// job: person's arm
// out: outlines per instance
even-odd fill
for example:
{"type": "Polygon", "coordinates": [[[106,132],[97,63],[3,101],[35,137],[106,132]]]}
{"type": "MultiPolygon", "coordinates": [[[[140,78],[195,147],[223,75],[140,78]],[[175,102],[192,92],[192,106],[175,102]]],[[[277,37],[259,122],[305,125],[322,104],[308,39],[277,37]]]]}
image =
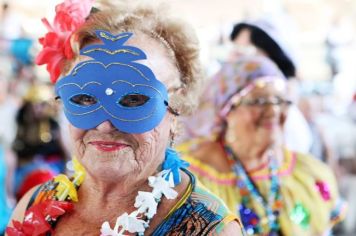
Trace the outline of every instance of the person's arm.
{"type": "Polygon", "coordinates": [[[20,200],[12,214],[11,218],[8,224],[8,227],[13,227],[12,221],[14,220],[17,221],[21,222],[23,221],[26,209],[30,201],[30,200],[34,193],[40,186],[35,186],[24,195],[24,197],[20,200]]]}
{"type": "Polygon", "coordinates": [[[224,236],[242,236],[244,235],[243,230],[239,224],[235,221],[231,221],[233,222],[228,223],[223,229],[220,233],[216,233],[216,232],[211,234],[211,236],[215,235],[224,236]]]}

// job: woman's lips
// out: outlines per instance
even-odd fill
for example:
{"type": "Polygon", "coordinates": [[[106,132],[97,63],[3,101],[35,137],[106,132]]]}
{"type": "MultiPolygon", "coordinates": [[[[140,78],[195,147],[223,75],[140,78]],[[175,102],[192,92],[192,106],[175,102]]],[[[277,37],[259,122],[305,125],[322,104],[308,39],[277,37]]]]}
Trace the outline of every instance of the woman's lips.
{"type": "Polygon", "coordinates": [[[277,126],[278,128],[278,123],[275,121],[271,121],[267,120],[269,121],[264,121],[260,122],[259,126],[260,126],[268,130],[271,130],[276,128],[277,126]]]}
{"type": "Polygon", "coordinates": [[[265,123],[262,125],[265,129],[270,130],[274,129],[277,125],[273,123],[265,123]]]}
{"type": "Polygon", "coordinates": [[[111,152],[120,150],[125,148],[129,146],[129,145],[122,143],[117,142],[103,141],[91,141],[93,142],[89,142],[89,144],[93,145],[96,149],[102,151],[107,152],[111,152]]]}

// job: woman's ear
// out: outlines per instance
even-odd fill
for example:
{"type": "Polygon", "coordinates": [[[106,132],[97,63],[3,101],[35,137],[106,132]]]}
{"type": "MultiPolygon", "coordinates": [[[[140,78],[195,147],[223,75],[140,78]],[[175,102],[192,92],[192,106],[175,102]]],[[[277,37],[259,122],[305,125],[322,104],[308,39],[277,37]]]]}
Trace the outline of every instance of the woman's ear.
{"type": "Polygon", "coordinates": [[[176,116],[171,114],[170,115],[170,129],[169,133],[170,139],[170,146],[173,147],[175,143],[178,130],[178,120],[176,116]]]}
{"type": "Polygon", "coordinates": [[[224,137],[227,142],[227,143],[231,144],[236,142],[237,140],[236,129],[237,121],[235,112],[237,111],[233,110],[231,111],[230,111],[226,117],[225,123],[226,121],[225,132],[225,137],[224,137]]]}
{"type": "Polygon", "coordinates": [[[286,108],[282,109],[280,117],[280,124],[282,128],[283,128],[287,118],[288,114],[288,110],[289,110],[287,106],[286,108]]]}
{"type": "Polygon", "coordinates": [[[170,114],[170,130],[172,131],[176,131],[178,126],[178,121],[176,116],[172,114],[170,114]]]}

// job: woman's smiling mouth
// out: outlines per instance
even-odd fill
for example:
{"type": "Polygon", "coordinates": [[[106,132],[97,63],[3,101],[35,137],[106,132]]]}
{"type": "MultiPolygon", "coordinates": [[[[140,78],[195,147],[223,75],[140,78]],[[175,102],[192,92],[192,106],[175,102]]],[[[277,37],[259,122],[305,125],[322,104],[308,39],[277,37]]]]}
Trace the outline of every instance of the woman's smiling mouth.
{"type": "Polygon", "coordinates": [[[91,141],[93,142],[89,142],[89,144],[93,145],[96,149],[100,151],[109,152],[118,151],[123,149],[129,146],[129,145],[122,143],[118,142],[106,141],[91,141]]]}

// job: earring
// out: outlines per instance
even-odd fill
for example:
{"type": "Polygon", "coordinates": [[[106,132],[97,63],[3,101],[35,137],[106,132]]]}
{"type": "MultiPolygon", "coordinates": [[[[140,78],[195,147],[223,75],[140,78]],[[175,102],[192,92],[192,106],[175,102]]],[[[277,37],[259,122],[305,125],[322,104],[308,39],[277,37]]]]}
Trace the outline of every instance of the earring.
{"type": "Polygon", "coordinates": [[[237,137],[235,130],[235,121],[232,121],[227,123],[225,129],[226,129],[225,134],[225,140],[229,143],[231,144],[236,142],[238,138],[237,137]]]}
{"type": "Polygon", "coordinates": [[[227,131],[225,137],[226,141],[231,144],[232,143],[236,142],[237,141],[237,137],[233,129],[229,128],[227,128],[227,131]]]}
{"type": "Polygon", "coordinates": [[[175,134],[176,136],[175,131],[174,133],[171,129],[170,132],[170,147],[173,148],[175,144],[175,134]]]}

